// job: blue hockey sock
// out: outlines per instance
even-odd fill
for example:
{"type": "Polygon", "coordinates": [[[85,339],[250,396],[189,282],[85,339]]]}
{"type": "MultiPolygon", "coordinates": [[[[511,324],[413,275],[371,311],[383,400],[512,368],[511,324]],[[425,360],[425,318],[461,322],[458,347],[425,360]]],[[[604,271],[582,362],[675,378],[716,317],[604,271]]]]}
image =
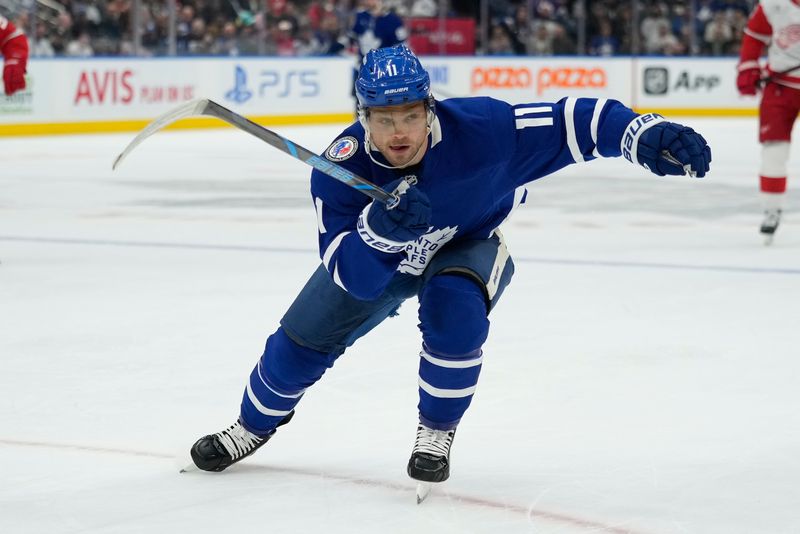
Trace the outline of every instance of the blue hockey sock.
{"type": "Polygon", "coordinates": [[[482,362],[481,347],[488,335],[489,323],[486,313],[485,295],[473,280],[458,275],[437,275],[427,283],[420,296],[420,328],[423,334],[423,349],[420,354],[419,381],[419,409],[421,422],[430,428],[443,430],[455,428],[471,402],[479,378],[482,362]]]}
{"type": "Polygon", "coordinates": [[[251,373],[242,400],[240,415],[240,420],[243,426],[257,435],[269,434],[287,414],[296,406],[306,389],[315,383],[334,362],[338,355],[326,354],[298,345],[286,335],[282,327],[267,339],[264,353],[251,373]]]}

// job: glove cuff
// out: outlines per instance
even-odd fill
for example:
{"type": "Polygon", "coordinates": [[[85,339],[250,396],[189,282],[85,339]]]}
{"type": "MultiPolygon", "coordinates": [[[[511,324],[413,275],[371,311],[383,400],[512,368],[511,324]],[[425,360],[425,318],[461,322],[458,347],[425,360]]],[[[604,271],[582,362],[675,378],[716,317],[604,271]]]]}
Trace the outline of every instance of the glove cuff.
{"type": "Polygon", "coordinates": [[[760,69],[760,63],[756,60],[750,60],[748,61],[744,61],[740,63],[737,67],[737,71],[740,72],[747,70],[756,69],[760,69]]]}
{"type": "Polygon", "coordinates": [[[638,145],[641,135],[647,130],[657,124],[665,121],[664,117],[656,113],[650,113],[638,116],[631,121],[627,126],[622,137],[620,148],[623,156],[630,162],[636,164],[640,164],[638,157],[638,145]]]}
{"type": "Polygon", "coordinates": [[[407,242],[401,242],[390,240],[379,235],[370,228],[368,221],[368,213],[374,202],[369,204],[363,209],[358,218],[357,225],[357,230],[358,234],[367,245],[376,250],[386,253],[396,253],[404,251],[408,244],[407,242]]]}

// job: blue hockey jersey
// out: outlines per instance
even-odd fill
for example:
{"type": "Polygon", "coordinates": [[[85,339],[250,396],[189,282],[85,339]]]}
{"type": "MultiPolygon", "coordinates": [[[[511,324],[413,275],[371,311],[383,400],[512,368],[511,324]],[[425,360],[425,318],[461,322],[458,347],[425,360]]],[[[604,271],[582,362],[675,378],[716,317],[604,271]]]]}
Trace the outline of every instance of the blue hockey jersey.
{"type": "MultiPolygon", "coordinates": [[[[311,190],[317,213],[321,259],[336,283],[358,299],[375,299],[397,273],[420,275],[438,249],[452,241],[489,237],[525,198],[525,185],[573,163],[623,155],[635,162],[635,135],[636,125],[655,117],[651,115],[640,116],[614,99],[566,98],[556,103],[509,104],[492,98],[476,97],[437,101],[435,118],[428,139],[428,150],[419,165],[395,170],[378,166],[364,150],[364,127],[357,122],[348,127],[322,155],[379,186],[410,175],[416,176],[417,186],[428,195],[432,209],[432,229],[401,252],[389,253],[372,248],[358,235],[358,216],[371,200],[360,192],[316,170],[312,171],[311,190]]],[[[384,164],[389,164],[378,151],[372,151],[371,157],[384,164]]]]}
{"type": "Polygon", "coordinates": [[[361,55],[365,55],[369,50],[397,45],[405,41],[408,35],[401,18],[393,12],[389,12],[376,16],[368,11],[362,11],[357,13],[354,25],[351,31],[353,39],[357,41],[361,55]]]}

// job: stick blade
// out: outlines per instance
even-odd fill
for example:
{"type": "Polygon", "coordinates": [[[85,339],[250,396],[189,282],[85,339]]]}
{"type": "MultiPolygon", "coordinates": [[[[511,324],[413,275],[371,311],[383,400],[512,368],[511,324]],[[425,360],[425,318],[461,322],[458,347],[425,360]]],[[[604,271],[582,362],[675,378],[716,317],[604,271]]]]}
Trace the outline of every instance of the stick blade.
{"type": "Polygon", "coordinates": [[[207,99],[197,99],[185,103],[159,116],[146,126],[125,148],[116,158],[112,166],[112,171],[116,169],[133,149],[154,133],[179,120],[187,117],[204,115],[203,114],[210,101],[207,99]]]}

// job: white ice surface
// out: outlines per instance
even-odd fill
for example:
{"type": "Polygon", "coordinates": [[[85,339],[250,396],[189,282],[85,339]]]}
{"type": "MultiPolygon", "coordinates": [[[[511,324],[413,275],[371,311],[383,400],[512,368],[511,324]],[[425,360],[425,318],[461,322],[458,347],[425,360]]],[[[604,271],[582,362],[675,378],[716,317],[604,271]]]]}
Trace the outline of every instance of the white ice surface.
{"type": "MultiPolygon", "coordinates": [[[[244,382],[278,320],[317,263],[315,214],[307,193],[307,167],[239,131],[159,133],[139,147],[114,174],[109,166],[133,135],[0,139],[0,533],[420,533],[484,533],[786,534],[800,532],[800,198],[798,144],[793,149],[787,215],[772,247],[762,246],[758,230],[756,121],[752,119],[688,120],[709,139],[714,151],[713,173],[705,179],[659,178],[618,159],[575,166],[531,185],[528,201],[504,229],[518,272],[494,313],[479,389],[454,441],[452,477],[418,507],[404,469],[415,433],[419,338],[414,300],[349,351],[303,399],[294,421],[253,457],[221,474],[178,473],[173,460],[201,435],[222,429],[236,419],[244,382]]],[[[307,147],[322,150],[341,128],[280,129],[307,147]]]]}

